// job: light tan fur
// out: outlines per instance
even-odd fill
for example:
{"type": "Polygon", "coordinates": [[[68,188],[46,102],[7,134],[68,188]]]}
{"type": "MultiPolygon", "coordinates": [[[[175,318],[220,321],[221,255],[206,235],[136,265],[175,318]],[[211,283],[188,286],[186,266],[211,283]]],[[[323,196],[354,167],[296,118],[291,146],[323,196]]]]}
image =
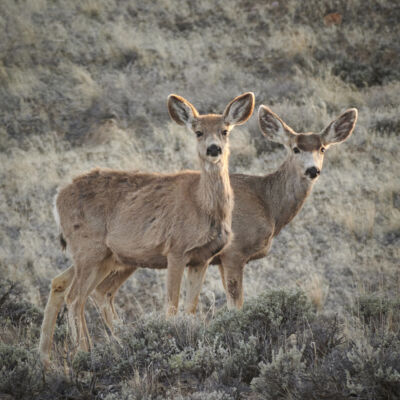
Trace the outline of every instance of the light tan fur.
{"type": "Polygon", "coordinates": [[[68,323],[72,338],[81,350],[89,350],[90,340],[84,315],[84,306],[89,295],[98,287],[96,298],[106,321],[115,317],[111,295],[109,301],[101,300],[102,282],[108,275],[114,291],[121,285],[114,280],[116,272],[127,277],[138,267],[158,268],[167,266],[167,314],[171,315],[177,312],[182,274],[188,263],[204,272],[209,261],[231,241],[231,217],[233,206],[233,195],[230,184],[228,170],[229,145],[228,141],[229,131],[236,125],[244,123],[252,114],[254,107],[254,94],[245,93],[230,102],[222,115],[200,115],[188,101],[177,95],[170,95],[168,99],[168,109],[172,119],[179,124],[188,126],[197,136],[197,149],[202,171],[187,171],[171,174],[132,172],[98,169],[77,177],[59,192],[56,201],[56,209],[63,238],[72,256],[74,265],[52,280],[52,286],[42,325],[40,348],[41,359],[48,364],[52,337],[57,315],[65,297],[68,310],[68,323]]]}
{"type": "MultiPolygon", "coordinates": [[[[217,256],[210,263],[218,264],[227,298],[228,306],[239,308],[243,305],[243,273],[245,264],[251,260],[262,258],[267,255],[273,239],[299,212],[311,190],[319,174],[313,179],[306,173],[307,169],[313,166],[321,170],[324,156],[324,150],[331,145],[339,143],[347,139],[353,131],[357,118],[357,109],[348,110],[330,124],[320,134],[307,133],[298,135],[275,114],[265,106],[261,106],[259,110],[259,122],[262,133],[270,140],[281,143],[288,149],[289,155],[280,168],[272,174],[264,176],[255,176],[240,174],[231,174],[230,179],[235,198],[235,203],[232,218],[232,228],[234,235],[232,242],[217,256]],[[300,152],[293,152],[296,146],[300,152]]],[[[186,306],[189,311],[194,312],[204,275],[192,273],[189,293],[186,306]]],[[[115,292],[128,276],[118,273],[110,279],[106,279],[96,291],[101,290],[104,299],[108,293],[110,299],[114,299],[115,292]]],[[[112,300],[106,305],[113,309],[112,300]]],[[[107,320],[108,325],[112,325],[112,320],[107,320]]]]}

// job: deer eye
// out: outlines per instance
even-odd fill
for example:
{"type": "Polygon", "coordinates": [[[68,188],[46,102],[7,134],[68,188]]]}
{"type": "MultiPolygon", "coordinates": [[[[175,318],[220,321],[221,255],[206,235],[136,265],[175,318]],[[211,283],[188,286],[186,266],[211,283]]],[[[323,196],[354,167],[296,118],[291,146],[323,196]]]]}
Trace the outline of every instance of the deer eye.
{"type": "Polygon", "coordinates": [[[323,153],[324,153],[326,149],[323,147],[321,147],[320,152],[323,153]]]}
{"type": "Polygon", "coordinates": [[[223,130],[222,133],[223,136],[227,136],[228,132],[228,130],[223,130]]]}
{"type": "Polygon", "coordinates": [[[202,136],[203,136],[203,132],[199,131],[196,131],[195,133],[198,138],[202,136]]]}
{"type": "Polygon", "coordinates": [[[293,150],[294,153],[296,154],[300,153],[300,151],[298,147],[294,147],[293,150]]]}

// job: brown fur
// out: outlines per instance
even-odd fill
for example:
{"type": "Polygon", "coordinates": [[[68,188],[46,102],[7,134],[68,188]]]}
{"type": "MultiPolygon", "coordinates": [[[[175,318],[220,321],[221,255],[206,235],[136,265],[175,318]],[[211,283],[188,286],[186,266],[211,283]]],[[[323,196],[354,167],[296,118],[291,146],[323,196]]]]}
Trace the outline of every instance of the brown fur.
{"type": "MultiPolygon", "coordinates": [[[[197,147],[202,172],[187,171],[171,174],[132,172],[98,169],[77,177],[59,192],[56,203],[62,235],[68,246],[75,265],[54,279],[42,327],[40,349],[42,360],[48,361],[56,316],[62,303],[59,294],[65,292],[65,299],[68,306],[69,327],[80,348],[86,350],[90,347],[90,340],[84,316],[84,308],[87,297],[108,276],[115,276],[115,271],[133,271],[139,267],[158,268],[167,264],[167,314],[173,314],[177,311],[182,274],[187,264],[196,265],[203,277],[209,261],[231,241],[231,217],[233,206],[233,195],[230,184],[228,170],[229,146],[225,127],[243,123],[250,117],[254,107],[254,94],[246,93],[230,102],[222,115],[209,115],[199,116],[194,107],[184,99],[173,94],[169,98],[168,107],[172,118],[178,123],[183,122],[197,132],[201,129],[197,147]],[[218,145],[221,152],[215,155],[209,154],[209,147],[218,145]],[[54,282],[60,282],[55,292],[54,282]],[[250,103],[250,109],[243,107],[250,103]]],[[[114,298],[108,289],[107,296],[114,298]]]]}
{"type": "MultiPolygon", "coordinates": [[[[322,145],[328,147],[332,144],[341,142],[351,136],[357,117],[357,111],[353,109],[346,112],[331,124],[319,134],[297,134],[280,120],[277,115],[266,109],[266,120],[264,124],[260,114],[260,123],[261,129],[272,129],[263,133],[272,140],[281,141],[290,149],[289,156],[277,171],[265,176],[256,176],[240,174],[229,175],[235,198],[235,202],[232,218],[232,230],[234,234],[232,242],[219,254],[210,263],[219,265],[222,280],[230,307],[241,307],[243,300],[243,274],[244,266],[248,261],[265,257],[269,251],[273,238],[298,214],[311,190],[314,182],[306,177],[303,169],[298,167],[299,160],[291,149],[293,145],[298,145],[303,151],[319,154],[321,167],[323,156],[320,152],[322,145]],[[283,127],[280,138],[276,134],[279,130],[279,122],[283,127]],[[340,132],[340,138],[337,132],[331,130],[334,124],[340,132]],[[346,122],[347,130],[342,129],[346,122]]],[[[117,289],[127,278],[129,274],[118,273],[111,279],[106,279],[96,290],[97,296],[105,301],[104,293],[110,288],[113,298],[117,289]]],[[[189,299],[194,298],[200,289],[198,284],[193,283],[196,293],[188,293],[189,299]]],[[[190,301],[187,308],[190,312],[194,311],[190,301]]],[[[106,307],[115,309],[111,301],[106,307]]],[[[108,325],[112,325],[112,320],[107,320],[108,325]]]]}
{"type": "Polygon", "coordinates": [[[322,145],[322,141],[320,136],[316,134],[301,134],[296,137],[296,143],[300,150],[311,152],[311,151],[318,150],[320,149],[322,145]]]}

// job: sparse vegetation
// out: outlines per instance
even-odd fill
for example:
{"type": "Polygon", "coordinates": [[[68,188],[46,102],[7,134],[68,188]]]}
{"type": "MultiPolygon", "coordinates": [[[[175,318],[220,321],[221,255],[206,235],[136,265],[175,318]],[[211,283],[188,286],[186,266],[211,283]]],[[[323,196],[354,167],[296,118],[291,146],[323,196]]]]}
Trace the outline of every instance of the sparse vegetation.
{"type": "MultiPolygon", "coordinates": [[[[0,394],[15,399],[216,399],[400,399],[400,270],[400,221],[399,138],[400,66],[399,62],[400,8],[395,0],[363,1],[254,1],[238,0],[217,3],[207,0],[193,2],[88,0],[77,2],[54,0],[23,0],[0,3],[0,94],[0,394]],[[75,175],[96,166],[155,171],[171,171],[199,167],[194,164],[195,140],[169,122],[165,101],[169,92],[179,93],[197,104],[200,112],[219,111],[217,107],[245,90],[255,91],[257,104],[266,103],[296,130],[318,130],[347,107],[358,107],[359,119],[353,137],[340,147],[328,149],[322,175],[300,214],[277,237],[267,258],[250,263],[245,270],[246,303],[242,311],[227,311],[217,268],[211,267],[207,274],[197,318],[180,317],[166,322],[162,316],[164,271],[139,270],[121,289],[116,304],[125,322],[119,329],[120,345],[109,337],[95,307],[88,307],[88,325],[95,344],[92,354],[73,352],[68,340],[66,323],[61,312],[55,334],[54,370],[44,373],[37,357],[39,329],[51,278],[71,264],[67,254],[60,251],[51,208],[56,188],[75,175]]],[[[263,175],[274,170],[284,159],[281,147],[262,138],[255,118],[231,136],[231,171],[263,175]]]]}
{"type": "Polygon", "coordinates": [[[78,352],[72,359],[67,356],[64,362],[70,372],[63,379],[62,366],[55,360],[55,370],[45,375],[35,352],[17,344],[9,345],[2,344],[0,348],[0,391],[22,399],[37,393],[40,398],[62,398],[68,394],[77,398],[124,398],[128,399],[153,398],[243,398],[277,399],[282,398],[325,398],[396,399],[400,393],[400,325],[392,325],[389,331],[386,326],[370,329],[363,318],[356,318],[350,327],[352,334],[346,334],[345,323],[333,314],[318,315],[303,292],[271,291],[249,301],[241,311],[220,310],[212,321],[207,323],[191,317],[180,317],[167,321],[157,313],[141,317],[134,323],[121,327],[119,341],[98,341],[91,353],[78,352]],[[15,387],[15,380],[20,380],[24,383],[15,387]]]}

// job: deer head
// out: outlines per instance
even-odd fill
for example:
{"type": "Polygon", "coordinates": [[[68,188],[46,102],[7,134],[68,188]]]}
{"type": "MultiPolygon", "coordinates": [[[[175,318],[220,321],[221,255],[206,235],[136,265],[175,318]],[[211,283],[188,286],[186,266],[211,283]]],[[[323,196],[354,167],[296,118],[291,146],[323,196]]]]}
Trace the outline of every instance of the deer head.
{"type": "Polygon", "coordinates": [[[332,122],[324,129],[319,133],[297,133],[287,125],[273,112],[268,107],[261,105],[259,109],[259,123],[261,131],[269,140],[283,144],[289,151],[289,157],[292,163],[296,168],[299,174],[306,179],[315,180],[320,174],[322,168],[325,151],[332,145],[340,143],[346,140],[353,132],[356,122],[358,113],[355,108],[349,109],[332,122]]]}
{"type": "Polygon", "coordinates": [[[171,117],[174,121],[180,125],[186,125],[197,137],[197,148],[200,159],[208,163],[217,164],[222,160],[226,158],[229,153],[228,140],[229,133],[235,125],[240,125],[247,121],[251,116],[254,109],[254,94],[250,92],[241,95],[232,100],[226,107],[222,115],[212,114],[200,115],[194,106],[183,97],[173,94],[168,97],[168,110],[171,117]]]}

